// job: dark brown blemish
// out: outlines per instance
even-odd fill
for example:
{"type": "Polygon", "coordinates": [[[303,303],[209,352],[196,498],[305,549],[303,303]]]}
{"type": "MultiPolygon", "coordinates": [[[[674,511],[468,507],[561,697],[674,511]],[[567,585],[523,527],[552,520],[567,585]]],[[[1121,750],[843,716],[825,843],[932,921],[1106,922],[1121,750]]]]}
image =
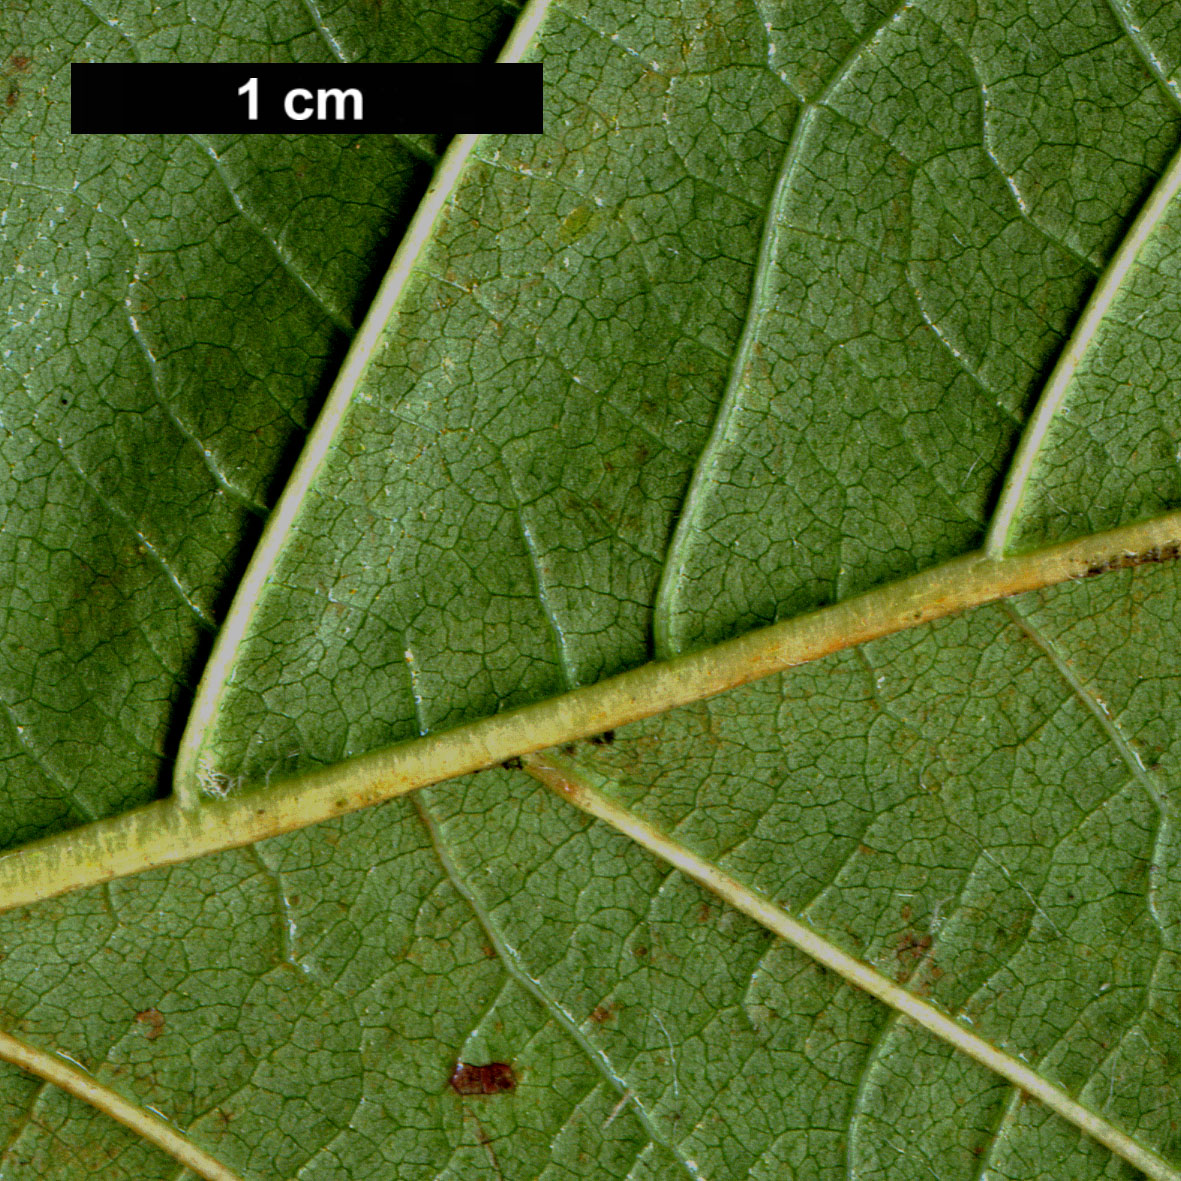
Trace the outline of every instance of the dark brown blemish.
{"type": "Polygon", "coordinates": [[[516,1078],[510,1063],[496,1062],[479,1065],[457,1062],[448,1082],[453,1091],[460,1095],[492,1095],[514,1090],[516,1086],[516,1078]]]}
{"type": "Polygon", "coordinates": [[[520,757],[515,756],[509,758],[500,764],[503,769],[512,770],[518,770],[523,768],[523,764],[520,757]]]}
{"type": "Polygon", "coordinates": [[[1138,553],[1126,552],[1112,556],[1089,566],[1086,571],[1084,577],[1092,577],[1116,570],[1133,568],[1141,565],[1166,562],[1174,560],[1181,556],[1181,542],[1170,542],[1160,546],[1155,546],[1138,553]]]}
{"type": "Polygon", "coordinates": [[[928,932],[921,935],[912,930],[906,930],[898,936],[895,948],[895,955],[899,962],[902,978],[908,977],[916,965],[923,957],[932,945],[932,937],[928,932]]]}
{"type": "Polygon", "coordinates": [[[593,736],[589,740],[592,744],[599,745],[610,745],[614,743],[615,739],[615,731],[612,729],[593,736]]]}
{"type": "Polygon", "coordinates": [[[154,1041],[164,1032],[165,1019],[158,1009],[152,1007],[136,1014],[135,1021],[147,1027],[145,1034],[147,1040],[154,1041]]]}
{"type": "Polygon", "coordinates": [[[26,55],[22,54],[13,54],[9,59],[9,67],[10,71],[23,73],[27,71],[31,63],[31,59],[26,55]]]}
{"type": "Polygon", "coordinates": [[[613,1004],[607,1005],[600,1004],[590,1013],[590,1020],[597,1025],[601,1025],[614,1018],[617,1006],[613,1004]]]}

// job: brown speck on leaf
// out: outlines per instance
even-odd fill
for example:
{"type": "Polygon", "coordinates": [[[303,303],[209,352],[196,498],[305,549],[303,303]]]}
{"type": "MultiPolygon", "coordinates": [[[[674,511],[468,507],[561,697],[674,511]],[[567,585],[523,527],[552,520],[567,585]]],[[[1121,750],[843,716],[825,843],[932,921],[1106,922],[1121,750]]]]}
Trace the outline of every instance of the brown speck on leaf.
{"type": "Polygon", "coordinates": [[[589,741],[593,744],[600,745],[610,745],[614,743],[615,739],[615,730],[607,730],[599,734],[592,736],[589,741]]]}
{"type": "Polygon", "coordinates": [[[1085,573],[1084,577],[1092,577],[1114,570],[1133,568],[1142,565],[1171,561],[1181,556],[1181,542],[1170,542],[1160,546],[1155,546],[1139,553],[1127,553],[1117,554],[1089,566],[1085,573]]]}
{"type": "Polygon", "coordinates": [[[698,907],[696,916],[698,923],[705,924],[712,918],[712,909],[707,902],[701,902],[698,907]]]}
{"type": "Polygon", "coordinates": [[[523,765],[522,760],[518,757],[514,756],[504,761],[501,765],[502,768],[510,770],[517,770],[522,769],[523,765]]]}
{"type": "Polygon", "coordinates": [[[647,958],[648,952],[648,947],[640,945],[636,947],[633,952],[634,956],[639,959],[647,958]]]}
{"type": "Polygon", "coordinates": [[[508,1063],[496,1062],[479,1065],[457,1062],[448,1082],[453,1091],[460,1095],[492,1095],[514,1090],[516,1086],[516,1078],[512,1068],[508,1063]]]}
{"type": "Polygon", "coordinates": [[[932,938],[929,933],[919,934],[912,930],[906,930],[899,935],[896,943],[895,954],[900,964],[903,975],[908,975],[922,958],[932,945],[932,938]]]}
{"type": "Polygon", "coordinates": [[[470,1119],[475,1126],[476,1138],[487,1154],[497,1178],[504,1181],[504,1177],[492,1146],[492,1141],[483,1127],[478,1117],[473,1111],[465,1107],[464,1112],[465,1121],[470,1119]]]}
{"type": "Polygon", "coordinates": [[[147,1027],[145,1033],[147,1040],[152,1041],[156,1040],[164,1031],[165,1019],[158,1009],[153,1007],[137,1013],[135,1019],[139,1023],[147,1027]]]}
{"type": "Polygon", "coordinates": [[[21,54],[13,54],[9,59],[9,69],[14,72],[26,72],[29,68],[31,59],[27,55],[21,54]]]}
{"type": "Polygon", "coordinates": [[[912,911],[909,904],[904,904],[901,909],[900,914],[903,921],[907,922],[911,919],[912,911]]]}
{"type": "Polygon", "coordinates": [[[590,1020],[597,1025],[601,1025],[612,1019],[615,1015],[615,1006],[599,1004],[590,1014],[590,1020]]]}

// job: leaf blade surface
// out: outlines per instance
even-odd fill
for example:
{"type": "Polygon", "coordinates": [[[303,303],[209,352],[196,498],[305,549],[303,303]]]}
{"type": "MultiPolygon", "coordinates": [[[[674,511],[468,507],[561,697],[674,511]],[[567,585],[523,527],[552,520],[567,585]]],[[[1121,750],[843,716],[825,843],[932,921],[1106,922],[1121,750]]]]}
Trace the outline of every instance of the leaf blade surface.
{"type": "MultiPolygon", "coordinates": [[[[936,6],[870,14],[858,28],[828,8],[802,34],[791,13],[623,13],[598,5],[556,13],[542,46],[562,128],[535,153],[489,150],[453,209],[412,307],[393,324],[383,379],[338,439],[339,471],[322,485],[291,551],[243,664],[236,710],[214,737],[217,775],[264,778],[543,695],[646,659],[656,586],[668,584],[670,649],[846,595],[973,545],[1023,410],[1125,221],[1177,138],[1166,82],[1105,8],[1082,6],[1055,28],[1072,55],[1018,58],[1011,42],[936,6]],[[782,168],[794,130],[825,132],[798,140],[809,170],[782,168]],[[1115,120],[1097,132],[1080,116],[1098,105],[1115,120]],[[666,566],[676,520],[691,543],[666,566]],[[1087,131],[1072,148],[1054,140],[1062,125],[1087,131]],[[712,430],[720,443],[705,466],[698,452],[712,430]]],[[[41,1031],[145,1067],[137,1085],[174,1097],[204,1080],[185,1118],[248,1173],[556,1175],[913,1175],[925,1158],[974,1176],[977,1147],[1001,1176],[1102,1172],[1108,1165],[848,992],[725,915],[621,841],[557,810],[496,770],[470,782],[262,845],[32,909],[56,937],[30,941],[9,915],[11,1008],[41,1031]],[[111,1037],[129,998],[146,992],[178,1037],[169,1081],[149,1080],[161,1046],[111,1037]],[[519,1086],[482,1102],[450,1095],[445,1079],[464,1058],[512,1060],[519,1086]],[[883,1118],[897,1078],[906,1079],[906,1144],[883,1118]],[[20,983],[39,960],[52,983],[41,1007],[20,983]],[[91,1018],[62,1017],[80,994],[96,1001],[91,1018]],[[106,969],[68,977],[80,959],[106,969]]],[[[1015,1035],[1071,1088],[1103,1092],[1127,1128],[1168,1149],[1168,1062],[1171,920],[1156,924],[1157,966],[1112,941],[1152,915],[1155,814],[1117,741],[1058,668],[1091,652],[1148,714],[1116,704],[1129,751],[1146,735],[1171,758],[1169,671],[1151,662],[1173,642],[1144,623],[1169,619],[1173,573],[1124,570],[1108,603],[1088,584],[1062,592],[1065,645],[1040,614],[1023,629],[996,607],[897,639],[814,668],[742,692],[580,753],[651,777],[671,807],[679,777],[702,797],[678,820],[720,860],[742,790],[754,817],[776,794],[744,788],[743,745],[763,730],[766,759],[801,760],[776,789],[816,817],[806,763],[842,732],[838,779],[888,849],[840,854],[849,826],[832,801],[828,863],[808,866],[828,924],[911,978],[948,948],[965,963],[943,987],[953,1006],[973,980],[999,1040],[1015,1035]],[[1083,935],[1062,940],[1121,966],[1112,1001],[1085,1001],[1079,989],[1106,983],[1041,952],[1056,928],[1073,930],[1056,894],[1102,873],[1120,885],[1080,908],[1083,935]],[[976,891],[937,943],[937,896],[894,927],[882,900],[923,875],[922,888],[976,891]],[[867,687],[883,670],[925,687],[883,723],[867,687]],[[955,926],[1000,899],[1016,933],[967,936],[955,926]],[[1047,997],[1070,976],[1078,1020],[1056,1041],[1047,997]],[[1012,1009],[985,967],[999,950],[1022,966],[1012,1009]],[[1053,840],[1019,814],[1045,811],[1031,778],[1062,815],[1053,840]],[[1072,813],[1062,794],[1078,782],[1093,795],[1091,814],[1072,813]],[[966,724],[1006,677],[1017,692],[966,724]],[[1127,660],[1109,657],[1102,636],[1123,628],[1127,660]],[[1096,1049],[1110,1030],[1120,1043],[1109,1063],[1096,1049]]],[[[1145,516],[1159,490],[1123,481],[1116,462],[1103,472],[1114,522],[1145,516]]],[[[789,823],[771,825],[752,873],[790,860],[789,823]]],[[[1022,4],[1004,21],[1043,46],[1022,4]]],[[[1092,702],[1117,700],[1101,675],[1086,675],[1092,702]]]]}

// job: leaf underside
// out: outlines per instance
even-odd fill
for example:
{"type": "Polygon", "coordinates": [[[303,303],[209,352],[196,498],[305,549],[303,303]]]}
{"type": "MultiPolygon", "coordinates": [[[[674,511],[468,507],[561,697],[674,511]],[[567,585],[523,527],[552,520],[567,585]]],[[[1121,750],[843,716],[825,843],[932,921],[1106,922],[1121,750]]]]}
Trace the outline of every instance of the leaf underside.
{"type": "MultiPolygon", "coordinates": [[[[546,64],[546,135],[481,139],[374,352],[252,616],[217,717],[201,738],[205,785],[231,791],[521,704],[886,583],[977,547],[1025,419],[1098,278],[1179,142],[1181,28],[1167,3],[820,5],[596,3],[552,5],[531,53],[546,64]]],[[[494,769],[301,832],[0,914],[0,1016],[5,1029],[70,1056],[115,1089],[159,1110],[244,1178],[957,1178],[1128,1177],[1128,1167],[1073,1128],[514,770],[494,769]],[[464,1095],[449,1084],[458,1064],[507,1063],[512,1086],[464,1095]]],[[[0,356],[0,757],[5,847],[125,810],[160,795],[213,630],[442,145],[382,138],[69,139],[69,60],[484,60],[495,55],[516,14],[492,3],[416,12],[359,1],[156,7],[56,1],[0,12],[6,172],[0,271],[9,327],[0,356]]],[[[1012,1054],[1181,1168],[1181,856],[1173,789],[1181,779],[1178,572],[1162,563],[1048,589],[898,634],[570,748],[612,798],[1012,1054]]],[[[1106,312],[1035,462],[1010,543],[1028,548],[1151,516],[1181,502],[1175,374],[1181,370],[1181,204],[1167,207],[1106,312]]],[[[176,1178],[177,1163],[77,1101],[7,1066],[0,1075],[1,1168],[8,1177],[176,1178]]]]}

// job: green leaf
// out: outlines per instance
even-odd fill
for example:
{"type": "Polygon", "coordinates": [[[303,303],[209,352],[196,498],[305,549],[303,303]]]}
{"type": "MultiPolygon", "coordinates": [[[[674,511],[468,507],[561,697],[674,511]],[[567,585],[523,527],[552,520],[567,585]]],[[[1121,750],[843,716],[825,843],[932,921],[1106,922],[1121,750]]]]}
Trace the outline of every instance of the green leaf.
{"type": "Polygon", "coordinates": [[[1175,797],[1181,765],[1177,552],[1179,370],[1181,33],[1167,5],[733,5],[580,3],[413,11],[356,3],[112,8],[56,3],[2,13],[9,94],[0,132],[14,159],[6,201],[0,548],[0,753],[5,773],[0,900],[42,899],[0,916],[0,1015],[19,1041],[74,1059],[102,1085],[89,1103],[9,1066],[0,1077],[4,1170],[16,1177],[175,1178],[173,1149],[107,1121],[118,1095],[160,1112],[232,1175],[266,1181],[292,1177],[1077,1177],[1181,1174],[1181,873],[1175,797]],[[435,146],[422,140],[78,138],[65,135],[69,59],[479,59],[501,52],[545,62],[547,134],[454,142],[414,219],[435,146]],[[482,765],[491,769],[363,811],[350,810],[482,765]],[[553,743],[563,747],[515,769],[494,764],[553,743]],[[164,792],[176,759],[176,798],[127,813],[164,792]],[[326,405],[294,471],[305,426],[326,405]]]}

